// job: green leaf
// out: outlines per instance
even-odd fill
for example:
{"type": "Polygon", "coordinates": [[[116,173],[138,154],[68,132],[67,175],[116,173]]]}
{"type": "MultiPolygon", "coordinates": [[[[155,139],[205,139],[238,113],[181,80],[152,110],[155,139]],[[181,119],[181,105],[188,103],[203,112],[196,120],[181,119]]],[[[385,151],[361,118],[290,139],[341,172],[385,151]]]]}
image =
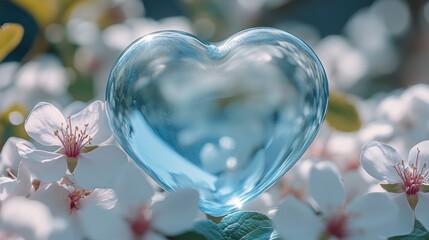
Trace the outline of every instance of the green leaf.
{"type": "Polygon", "coordinates": [[[389,238],[389,240],[414,240],[429,239],[429,232],[423,227],[419,221],[415,221],[414,230],[408,235],[404,236],[400,236],[389,238]]]}
{"type": "MultiPolygon", "coordinates": [[[[254,212],[237,212],[226,216],[222,220],[218,225],[222,230],[226,236],[226,239],[231,240],[265,240],[270,239],[274,231],[271,221],[268,217],[260,213],[254,212]]],[[[272,239],[278,239],[277,237],[272,239]]]]}
{"type": "Polygon", "coordinates": [[[326,120],[329,125],[333,128],[339,131],[346,132],[351,132],[359,130],[362,124],[360,119],[359,114],[354,104],[347,96],[336,93],[331,92],[329,97],[329,101],[326,120]]]}

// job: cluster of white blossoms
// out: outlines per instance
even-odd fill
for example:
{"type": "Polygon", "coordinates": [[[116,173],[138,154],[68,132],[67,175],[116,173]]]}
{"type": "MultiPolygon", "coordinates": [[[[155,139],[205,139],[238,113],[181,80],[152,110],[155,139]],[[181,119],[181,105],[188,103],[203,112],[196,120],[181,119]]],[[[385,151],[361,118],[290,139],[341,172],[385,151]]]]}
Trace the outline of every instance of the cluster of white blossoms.
{"type": "MultiPolygon", "coordinates": [[[[169,239],[196,228],[199,217],[197,190],[187,189],[168,194],[161,192],[148,182],[146,176],[115,143],[108,124],[104,102],[96,101],[86,106],[74,105],[61,111],[51,104],[43,102],[36,105],[25,120],[25,129],[33,142],[11,136],[5,143],[0,156],[0,239],[169,239]]],[[[372,109],[366,116],[361,109],[363,125],[359,131],[348,133],[339,132],[324,126],[315,141],[301,160],[275,185],[242,210],[256,210],[271,217],[273,227],[282,239],[382,239],[411,234],[417,221],[422,231],[429,228],[429,141],[424,139],[429,130],[422,117],[429,112],[429,87],[425,85],[416,85],[396,95],[380,98],[378,102],[362,102],[362,109],[372,109]],[[413,107],[421,110],[412,115],[406,110],[413,107]],[[404,157],[404,150],[409,149],[408,159],[404,157]],[[394,102],[397,112],[388,107],[394,102]]]]}
{"type": "Polygon", "coordinates": [[[128,160],[127,155],[119,148],[111,143],[111,134],[107,119],[104,103],[100,101],[95,101],[77,113],[66,117],[55,107],[48,103],[39,103],[30,113],[25,123],[25,130],[35,143],[12,137],[5,144],[1,153],[0,164],[1,175],[0,182],[0,239],[164,239],[168,236],[180,234],[191,228],[198,213],[198,194],[195,190],[187,189],[164,196],[155,197],[155,191],[142,172],[128,160]],[[176,208],[176,204],[180,204],[181,208],[176,208]]]}
{"type": "MultiPolygon", "coordinates": [[[[338,168],[332,161],[314,161],[309,171],[308,188],[308,196],[299,199],[293,194],[288,194],[278,207],[273,219],[273,223],[280,235],[286,239],[386,239],[390,237],[406,235],[412,233],[416,219],[425,229],[429,229],[429,217],[427,213],[429,206],[429,141],[420,142],[410,150],[408,159],[403,160],[394,148],[388,145],[377,141],[373,141],[364,145],[361,154],[361,163],[364,170],[373,177],[380,180],[379,184],[384,190],[371,191],[351,199],[347,199],[344,183],[338,168]]],[[[352,188],[350,184],[346,187],[352,188]]]]}
{"type": "Polygon", "coordinates": [[[273,220],[280,234],[287,239],[299,239],[298,235],[304,239],[378,239],[386,227],[393,222],[393,220],[397,213],[397,209],[393,203],[383,193],[370,193],[355,199],[350,202],[346,202],[346,193],[342,182],[339,177],[338,168],[331,162],[327,161],[323,161],[318,163],[312,168],[309,183],[309,191],[313,201],[305,203],[296,199],[293,195],[287,196],[280,206],[273,220]]]}
{"type": "Polygon", "coordinates": [[[361,106],[359,110],[362,117],[362,126],[360,130],[348,133],[340,132],[324,126],[319,134],[304,156],[280,181],[245,208],[265,213],[272,217],[275,228],[284,239],[387,239],[391,237],[409,235],[414,231],[416,222],[420,223],[417,228],[424,232],[429,232],[429,216],[427,212],[429,208],[429,140],[429,127],[426,116],[429,112],[429,86],[420,83],[400,92],[363,101],[355,100],[361,106]]]}

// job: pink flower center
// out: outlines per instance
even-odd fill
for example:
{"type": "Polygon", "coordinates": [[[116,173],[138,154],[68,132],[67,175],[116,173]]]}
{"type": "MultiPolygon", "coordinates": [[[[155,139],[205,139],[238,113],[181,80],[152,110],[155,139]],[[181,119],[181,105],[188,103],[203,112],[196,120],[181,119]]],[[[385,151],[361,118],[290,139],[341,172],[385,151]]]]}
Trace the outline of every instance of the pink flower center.
{"type": "Polygon", "coordinates": [[[68,117],[68,125],[64,128],[62,123],[61,129],[54,132],[54,135],[59,139],[63,146],[65,153],[66,157],[77,157],[80,153],[82,148],[91,143],[92,138],[87,133],[88,124],[85,124],[83,128],[79,128],[78,126],[73,126],[70,117],[68,117]]]}
{"type": "Polygon", "coordinates": [[[341,213],[339,214],[334,216],[329,219],[326,225],[326,234],[328,235],[328,239],[330,237],[335,237],[338,239],[345,239],[348,235],[347,222],[348,218],[346,214],[341,213]]]}
{"type": "Polygon", "coordinates": [[[79,189],[80,190],[74,190],[73,192],[69,193],[68,197],[70,198],[70,213],[73,213],[79,210],[80,208],[80,201],[91,193],[90,191],[87,191],[79,189]]]}
{"type": "Polygon", "coordinates": [[[421,185],[428,182],[428,178],[429,172],[426,164],[423,164],[421,168],[418,168],[419,164],[419,156],[421,150],[417,149],[417,155],[415,163],[409,166],[405,164],[403,160],[392,167],[396,168],[395,169],[399,177],[402,179],[405,191],[408,196],[418,194],[421,185]]]}
{"type": "Polygon", "coordinates": [[[129,226],[132,233],[137,237],[141,237],[145,235],[147,231],[151,228],[151,222],[149,217],[148,216],[146,207],[141,207],[138,212],[132,221],[130,221],[129,226]]]}

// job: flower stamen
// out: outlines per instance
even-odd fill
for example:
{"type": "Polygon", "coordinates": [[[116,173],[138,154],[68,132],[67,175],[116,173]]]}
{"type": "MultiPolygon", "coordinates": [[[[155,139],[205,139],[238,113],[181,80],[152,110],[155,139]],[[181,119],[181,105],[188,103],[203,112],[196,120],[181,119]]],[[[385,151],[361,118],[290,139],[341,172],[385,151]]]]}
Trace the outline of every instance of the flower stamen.
{"type": "Polygon", "coordinates": [[[81,206],[80,205],[80,201],[87,196],[90,195],[91,191],[88,191],[80,189],[78,190],[74,190],[74,191],[69,193],[68,197],[70,198],[70,213],[73,213],[79,210],[81,206]]]}
{"type": "Polygon", "coordinates": [[[10,178],[15,180],[16,179],[17,179],[16,175],[14,174],[10,168],[6,168],[6,170],[5,170],[7,174],[8,174],[10,178]]]}
{"type": "Polygon", "coordinates": [[[420,190],[420,186],[428,182],[429,174],[429,170],[427,167],[426,163],[422,165],[420,169],[418,168],[419,164],[419,159],[420,151],[417,147],[417,154],[415,163],[414,163],[409,166],[405,164],[404,160],[398,163],[393,166],[396,172],[403,182],[403,186],[404,190],[408,196],[416,195],[420,190]]]}
{"type": "Polygon", "coordinates": [[[66,119],[68,119],[68,123],[64,129],[64,124],[61,124],[61,129],[54,131],[54,135],[58,138],[63,146],[66,157],[71,157],[73,158],[78,156],[83,148],[87,145],[91,144],[92,139],[87,132],[89,124],[85,124],[83,128],[80,129],[77,125],[73,127],[70,116],[66,119]]]}

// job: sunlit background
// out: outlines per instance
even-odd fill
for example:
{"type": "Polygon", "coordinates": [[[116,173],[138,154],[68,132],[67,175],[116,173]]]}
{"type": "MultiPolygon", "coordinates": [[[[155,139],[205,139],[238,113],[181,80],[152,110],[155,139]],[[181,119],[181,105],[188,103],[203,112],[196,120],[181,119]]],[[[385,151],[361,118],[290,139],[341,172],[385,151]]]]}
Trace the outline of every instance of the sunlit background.
{"type": "MultiPolygon", "coordinates": [[[[167,29],[174,29],[190,32],[207,41],[220,41],[243,29],[261,26],[270,26],[290,32],[304,40],[319,56],[328,75],[331,91],[346,94],[351,97],[367,98],[381,92],[387,92],[421,82],[429,82],[429,2],[420,0],[349,0],[143,0],[37,0],[2,0],[0,4],[0,25],[7,23],[18,23],[24,27],[24,34],[18,46],[3,59],[0,66],[0,147],[9,136],[27,137],[22,127],[29,110],[40,101],[46,101],[64,107],[76,101],[86,102],[95,99],[104,99],[105,86],[110,69],[123,49],[137,38],[147,33],[167,29]]],[[[5,33],[0,30],[0,37],[5,33]]]]}

